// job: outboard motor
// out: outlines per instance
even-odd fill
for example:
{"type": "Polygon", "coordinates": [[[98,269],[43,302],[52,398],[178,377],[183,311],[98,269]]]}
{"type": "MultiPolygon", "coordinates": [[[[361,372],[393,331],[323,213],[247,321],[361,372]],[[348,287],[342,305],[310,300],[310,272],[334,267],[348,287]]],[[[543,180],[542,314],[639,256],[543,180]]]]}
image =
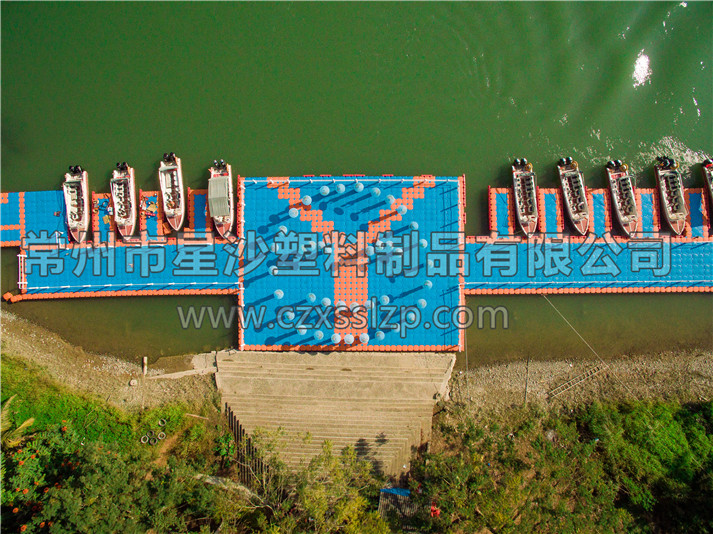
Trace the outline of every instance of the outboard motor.
{"type": "Polygon", "coordinates": [[[526,158],[523,158],[521,161],[522,165],[525,166],[526,166],[528,162],[526,158]]]}
{"type": "Polygon", "coordinates": [[[163,157],[163,161],[168,162],[169,160],[169,155],[168,153],[164,153],[163,157]]]}
{"type": "Polygon", "coordinates": [[[567,157],[567,163],[571,165],[573,162],[573,158],[571,157],[567,157]]]}
{"type": "Polygon", "coordinates": [[[517,157],[514,161],[514,165],[516,168],[520,166],[520,159],[518,158],[517,157]]]}

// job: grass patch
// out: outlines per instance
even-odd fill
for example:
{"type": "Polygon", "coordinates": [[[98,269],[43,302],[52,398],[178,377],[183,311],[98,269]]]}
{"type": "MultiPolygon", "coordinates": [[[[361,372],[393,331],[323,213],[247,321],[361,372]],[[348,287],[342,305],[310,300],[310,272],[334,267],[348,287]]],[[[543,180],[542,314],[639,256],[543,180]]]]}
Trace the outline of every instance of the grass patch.
{"type": "Polygon", "coordinates": [[[16,425],[33,416],[36,420],[28,432],[37,432],[69,420],[79,434],[92,441],[101,441],[114,444],[123,449],[134,443],[134,425],[128,413],[112,407],[102,400],[75,392],[48,377],[40,367],[8,354],[3,354],[0,366],[2,374],[2,402],[16,393],[17,397],[13,402],[10,416],[16,425]]]}
{"type": "Polygon", "coordinates": [[[87,440],[112,444],[123,451],[136,445],[147,430],[162,431],[169,435],[182,430],[186,423],[184,414],[192,408],[184,403],[175,403],[150,409],[139,414],[130,413],[112,406],[102,399],[78,392],[51,379],[41,367],[9,354],[2,354],[0,365],[2,376],[2,402],[13,395],[17,395],[11,405],[10,416],[15,427],[30,417],[36,420],[28,430],[29,433],[40,432],[66,421],[70,422],[78,435],[87,440]],[[167,422],[162,428],[158,423],[161,419],[167,422]]]}

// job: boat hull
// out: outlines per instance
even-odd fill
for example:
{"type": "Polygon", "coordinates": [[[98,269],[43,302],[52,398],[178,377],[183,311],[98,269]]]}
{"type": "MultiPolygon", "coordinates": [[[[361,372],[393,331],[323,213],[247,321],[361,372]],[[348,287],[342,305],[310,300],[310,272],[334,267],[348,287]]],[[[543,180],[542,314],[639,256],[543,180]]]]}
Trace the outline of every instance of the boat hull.
{"type": "Polygon", "coordinates": [[[570,222],[575,232],[582,236],[588,234],[590,216],[583,176],[579,170],[575,162],[563,165],[558,165],[558,173],[560,178],[565,207],[570,222]]]}
{"type": "Polygon", "coordinates": [[[226,163],[224,168],[211,167],[210,171],[211,175],[209,179],[209,195],[210,197],[212,187],[216,186],[226,195],[221,199],[225,202],[220,202],[219,207],[222,205],[223,213],[227,211],[227,215],[218,216],[214,216],[210,203],[214,201],[209,198],[209,209],[215,230],[222,238],[227,238],[232,231],[235,221],[235,211],[234,190],[232,178],[232,167],[226,163]]]}
{"type": "Polygon", "coordinates": [[[681,235],[685,229],[687,213],[683,197],[683,189],[680,175],[677,171],[670,169],[662,169],[658,164],[655,169],[659,192],[661,209],[668,225],[675,235],[681,235]],[[673,188],[669,182],[669,178],[675,185],[673,188]]]}
{"type": "Polygon", "coordinates": [[[184,215],[176,215],[178,216],[166,217],[168,223],[173,230],[177,232],[182,228],[184,221],[184,215]]]}
{"type": "Polygon", "coordinates": [[[616,215],[617,220],[624,234],[629,237],[636,233],[638,226],[638,208],[631,179],[626,170],[606,168],[607,172],[612,201],[613,210],[616,215]]]}
{"type": "Polygon", "coordinates": [[[177,232],[181,229],[184,223],[186,204],[182,173],[181,162],[180,158],[175,157],[175,163],[169,163],[162,161],[159,170],[159,180],[164,213],[168,223],[173,230],[177,232]]]}
{"type": "Polygon", "coordinates": [[[82,242],[86,241],[87,234],[87,230],[81,230],[77,228],[70,228],[69,233],[73,240],[78,243],[82,243],[82,242]]]}
{"type": "Polygon", "coordinates": [[[232,224],[221,223],[217,224],[214,223],[215,228],[217,233],[223,238],[227,238],[230,234],[232,230],[232,224]]]}
{"type": "Polygon", "coordinates": [[[137,218],[137,207],[135,186],[134,169],[130,167],[126,172],[115,170],[113,176],[110,186],[114,212],[114,220],[117,230],[122,237],[129,237],[133,235],[135,231],[137,218]]]}
{"type": "Polygon", "coordinates": [[[88,175],[87,171],[82,171],[81,174],[76,174],[66,173],[63,188],[65,202],[66,220],[68,233],[75,242],[80,243],[84,242],[87,238],[89,226],[89,204],[88,175]]]}
{"type": "Polygon", "coordinates": [[[713,201],[713,164],[708,165],[703,165],[702,170],[703,170],[704,178],[711,200],[713,201]]]}
{"type": "Polygon", "coordinates": [[[524,167],[512,165],[513,180],[514,208],[517,221],[520,228],[525,235],[529,237],[537,231],[538,218],[537,193],[536,176],[533,172],[527,171],[524,167]]]}

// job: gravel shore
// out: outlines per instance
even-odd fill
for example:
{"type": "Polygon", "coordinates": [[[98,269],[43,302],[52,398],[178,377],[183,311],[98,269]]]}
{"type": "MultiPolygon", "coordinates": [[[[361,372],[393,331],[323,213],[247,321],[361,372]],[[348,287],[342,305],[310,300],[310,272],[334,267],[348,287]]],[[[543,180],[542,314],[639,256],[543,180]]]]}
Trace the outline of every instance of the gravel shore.
{"type": "MultiPolygon", "coordinates": [[[[60,336],[3,310],[2,315],[2,353],[21,358],[42,367],[51,378],[80,391],[96,395],[114,405],[130,410],[152,407],[171,401],[181,400],[191,404],[202,404],[217,394],[213,375],[183,377],[176,380],[145,380],[140,366],[115,357],[87,353],[63,340],[60,336]],[[134,378],[138,385],[129,385],[134,378]]],[[[190,357],[161,358],[163,359],[149,368],[147,375],[154,376],[170,371],[190,369],[190,357]]]]}
{"type": "MultiPolygon", "coordinates": [[[[469,404],[476,410],[498,410],[527,403],[572,406],[597,400],[621,400],[635,398],[677,399],[683,402],[706,401],[713,398],[713,352],[694,351],[625,357],[600,362],[589,360],[523,361],[481,366],[469,371],[456,371],[451,379],[450,394],[452,399],[469,404]],[[553,397],[551,393],[559,386],[570,381],[576,382],[591,371],[599,371],[553,397]]],[[[144,380],[140,366],[111,356],[91,354],[69,344],[58,335],[3,310],[2,315],[2,353],[25,359],[44,368],[50,377],[73,388],[96,395],[115,405],[129,409],[138,409],[178,400],[199,404],[217,395],[214,377],[210,375],[190,376],[174,380],[144,380]],[[128,385],[133,378],[139,382],[136,386],[128,385]]],[[[180,356],[161,359],[149,369],[148,376],[191,369],[191,357],[180,356]]]]}
{"type": "Polygon", "coordinates": [[[697,402],[713,400],[713,353],[704,351],[652,354],[610,359],[605,362],[595,360],[523,361],[484,366],[468,371],[456,371],[451,381],[451,399],[472,405],[475,410],[501,409],[528,403],[535,403],[543,405],[572,407],[597,400],[602,401],[620,401],[630,399],[674,399],[683,402],[697,402]]]}

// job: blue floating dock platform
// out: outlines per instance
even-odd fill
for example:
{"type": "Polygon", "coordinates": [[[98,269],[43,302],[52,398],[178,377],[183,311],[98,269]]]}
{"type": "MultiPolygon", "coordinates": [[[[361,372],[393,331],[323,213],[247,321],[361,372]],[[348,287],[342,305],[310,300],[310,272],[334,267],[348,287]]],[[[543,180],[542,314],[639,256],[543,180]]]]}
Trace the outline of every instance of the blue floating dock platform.
{"type": "Polygon", "coordinates": [[[14,302],[31,299],[125,296],[234,294],[240,307],[263,313],[258,324],[254,321],[239,330],[239,347],[254,350],[318,350],[437,351],[462,349],[462,331],[455,323],[465,313],[465,295],[634,292],[713,292],[713,254],[707,193],[700,189],[686,189],[685,198],[689,214],[683,237],[672,237],[661,224],[656,189],[636,189],[641,223],[638,233],[627,239],[615,225],[608,189],[589,189],[590,225],[588,236],[569,236],[560,189],[538,188],[539,233],[527,239],[521,234],[515,218],[510,188],[489,188],[490,235],[465,237],[465,177],[407,176],[320,176],[237,178],[235,236],[227,240],[214,236],[205,190],[188,190],[185,230],[178,235],[166,224],[158,192],[139,191],[139,229],[132,239],[116,239],[108,195],[92,194],[92,235],[86,244],[68,243],[62,191],[3,193],[0,198],[1,245],[20,247],[19,294],[4,296],[14,302]],[[317,307],[330,310],[324,317],[317,307]]]}

